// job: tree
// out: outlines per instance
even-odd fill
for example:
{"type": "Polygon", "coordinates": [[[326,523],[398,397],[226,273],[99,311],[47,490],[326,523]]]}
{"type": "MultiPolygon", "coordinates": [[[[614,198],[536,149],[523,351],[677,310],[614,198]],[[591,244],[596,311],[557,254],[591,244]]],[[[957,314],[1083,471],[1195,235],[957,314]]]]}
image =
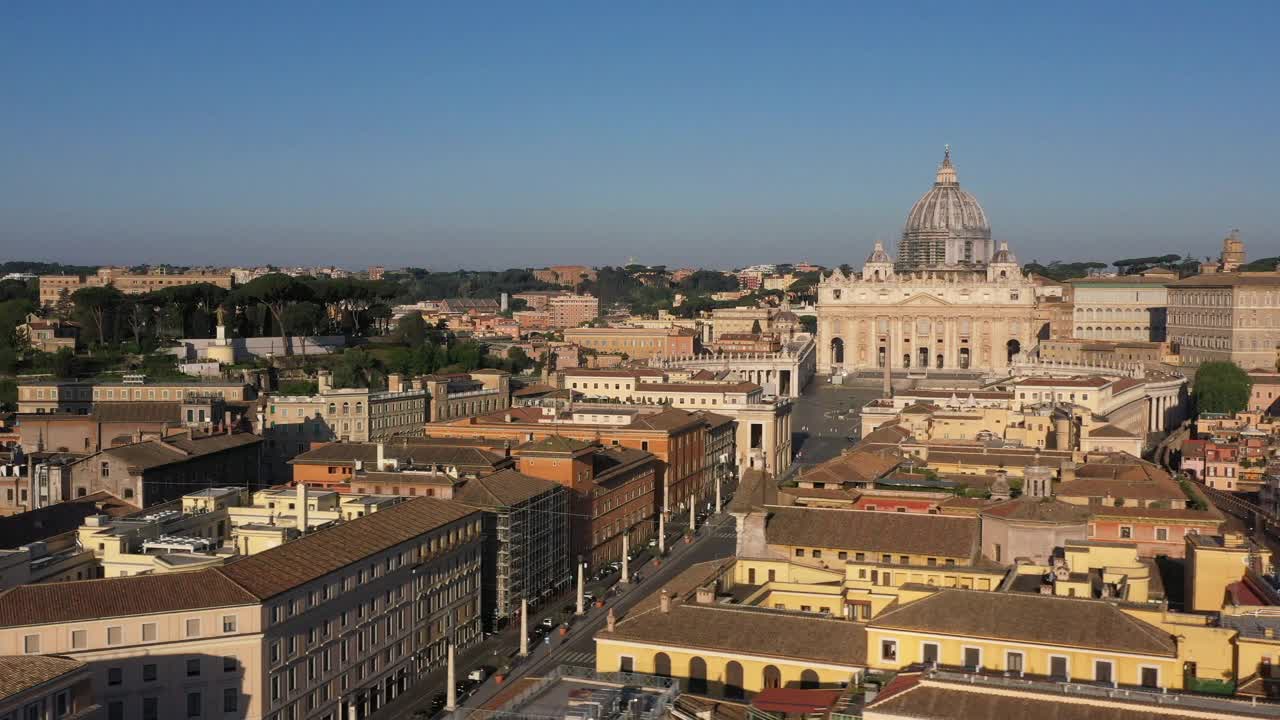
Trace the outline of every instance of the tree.
{"type": "Polygon", "coordinates": [[[138,351],[142,352],[142,336],[147,327],[152,324],[155,313],[155,308],[150,299],[143,297],[135,297],[127,300],[125,304],[126,308],[125,319],[134,337],[134,341],[138,351]]]}
{"type": "Polygon", "coordinates": [[[813,335],[816,335],[817,327],[817,320],[816,316],[810,315],[803,315],[798,318],[803,332],[813,335]]]}
{"type": "Polygon", "coordinates": [[[411,348],[416,348],[425,342],[428,331],[427,325],[420,313],[413,312],[406,315],[397,322],[397,336],[400,342],[411,348]]]}
{"type": "Polygon", "coordinates": [[[1240,367],[1233,363],[1220,361],[1205,363],[1199,367],[1195,375],[1192,393],[1196,413],[1236,413],[1246,408],[1250,397],[1252,382],[1249,377],[1240,367]]]}
{"type": "Polygon", "coordinates": [[[755,335],[759,335],[762,331],[761,325],[758,319],[755,319],[751,327],[751,333],[755,335]]]}
{"type": "Polygon", "coordinates": [[[71,378],[75,376],[75,359],[74,352],[69,348],[63,347],[53,354],[52,359],[52,369],[55,376],[61,379],[71,378]]]}
{"type": "Polygon", "coordinates": [[[304,301],[295,303],[286,307],[282,319],[282,326],[287,334],[300,336],[302,341],[302,355],[306,355],[305,345],[307,337],[317,334],[327,321],[327,315],[324,308],[317,303],[304,301]]]}
{"type": "Polygon", "coordinates": [[[280,330],[285,342],[284,346],[286,355],[291,354],[289,339],[289,332],[284,326],[283,318],[286,308],[294,303],[312,300],[314,296],[312,289],[305,283],[291,276],[279,273],[273,273],[256,278],[236,291],[236,295],[243,301],[258,303],[267,308],[280,330]]]}
{"type": "Polygon", "coordinates": [[[106,321],[108,317],[121,303],[124,297],[122,293],[112,285],[84,287],[74,292],[70,298],[77,310],[90,318],[97,332],[97,340],[99,344],[107,342],[106,331],[106,321]]]}

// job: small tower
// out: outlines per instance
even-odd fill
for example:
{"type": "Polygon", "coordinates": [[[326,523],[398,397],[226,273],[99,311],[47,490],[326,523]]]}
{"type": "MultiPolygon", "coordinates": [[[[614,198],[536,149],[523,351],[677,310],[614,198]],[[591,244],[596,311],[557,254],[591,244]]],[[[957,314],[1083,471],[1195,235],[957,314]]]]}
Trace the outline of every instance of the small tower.
{"type": "Polygon", "coordinates": [[[1223,247],[1221,257],[1221,272],[1236,272],[1245,262],[1245,243],[1240,237],[1238,229],[1233,229],[1223,241],[1223,247]]]}
{"type": "Polygon", "coordinates": [[[1007,242],[1001,242],[998,250],[993,257],[987,268],[987,277],[988,281],[994,281],[1019,277],[1021,273],[1021,269],[1016,257],[1009,249],[1007,242]]]}
{"type": "Polygon", "coordinates": [[[894,272],[894,266],[893,261],[885,251],[881,242],[877,240],[873,250],[863,265],[862,280],[867,281],[885,281],[893,278],[894,272]]]}

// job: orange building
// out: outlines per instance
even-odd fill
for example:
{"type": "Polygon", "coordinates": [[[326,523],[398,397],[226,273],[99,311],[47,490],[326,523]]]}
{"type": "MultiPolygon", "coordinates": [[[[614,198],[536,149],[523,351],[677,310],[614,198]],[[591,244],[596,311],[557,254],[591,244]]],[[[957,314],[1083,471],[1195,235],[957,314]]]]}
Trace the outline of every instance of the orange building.
{"type": "Polygon", "coordinates": [[[661,463],[651,452],[618,446],[603,447],[599,444],[553,435],[544,439],[519,446],[512,451],[522,474],[555,482],[571,490],[571,553],[588,560],[593,567],[622,558],[622,537],[626,534],[633,549],[648,540],[654,533],[657,487],[661,463]]]}
{"type": "MultiPolygon", "coordinates": [[[[496,448],[540,441],[553,436],[645,451],[653,454],[660,461],[655,502],[670,512],[686,509],[691,497],[705,501],[709,499],[711,474],[705,449],[708,421],[702,417],[679,409],[666,409],[656,412],[612,410],[594,418],[590,412],[580,411],[568,417],[557,415],[548,407],[520,407],[500,413],[427,424],[425,434],[432,438],[485,438],[496,448]]],[[[539,475],[521,465],[521,473],[539,475]]]]}

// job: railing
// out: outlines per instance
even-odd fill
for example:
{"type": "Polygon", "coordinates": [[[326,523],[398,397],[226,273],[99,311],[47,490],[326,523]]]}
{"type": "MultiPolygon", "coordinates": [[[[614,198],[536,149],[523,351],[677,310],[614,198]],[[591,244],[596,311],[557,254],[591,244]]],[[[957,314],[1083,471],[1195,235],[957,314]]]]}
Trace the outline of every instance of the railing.
{"type": "Polygon", "coordinates": [[[492,718],[499,720],[522,718],[561,720],[563,715],[548,716],[532,714],[522,711],[524,705],[554,684],[562,680],[574,680],[626,687],[639,687],[658,691],[656,700],[651,708],[645,712],[627,716],[634,720],[660,720],[665,717],[679,692],[679,683],[676,679],[635,673],[609,672],[599,672],[589,668],[561,665],[545,676],[537,679],[505,702],[496,711],[476,710],[467,713],[468,717],[477,719],[492,718]]]}

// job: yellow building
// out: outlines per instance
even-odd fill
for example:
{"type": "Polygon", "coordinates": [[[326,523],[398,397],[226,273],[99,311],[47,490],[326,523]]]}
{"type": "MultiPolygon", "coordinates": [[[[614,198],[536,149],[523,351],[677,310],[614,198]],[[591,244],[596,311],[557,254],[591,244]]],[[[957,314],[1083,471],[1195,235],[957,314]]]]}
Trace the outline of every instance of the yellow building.
{"type": "Polygon", "coordinates": [[[811,613],[720,604],[736,590],[731,564],[712,562],[693,566],[672,580],[665,589],[642,600],[621,618],[614,618],[595,636],[597,670],[633,672],[680,678],[687,691],[736,697],[773,687],[836,687],[858,680],[864,670],[865,630],[861,624],[811,613]]]}
{"type": "Polygon", "coordinates": [[[1050,677],[1063,680],[1176,689],[1183,687],[1182,668],[1174,636],[1127,614],[1111,604],[1102,601],[1016,593],[987,593],[959,590],[944,590],[880,615],[867,625],[868,666],[885,670],[897,670],[919,663],[1050,677]]]}

